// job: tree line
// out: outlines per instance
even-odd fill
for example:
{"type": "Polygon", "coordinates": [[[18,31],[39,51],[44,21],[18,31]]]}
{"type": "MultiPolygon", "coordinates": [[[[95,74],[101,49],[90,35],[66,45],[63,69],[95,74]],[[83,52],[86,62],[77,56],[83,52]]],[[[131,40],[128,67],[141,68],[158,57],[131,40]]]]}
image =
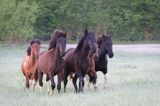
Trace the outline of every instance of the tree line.
{"type": "Polygon", "coordinates": [[[76,40],[80,38],[82,34],[82,31],[86,28],[97,33],[106,33],[113,36],[114,39],[121,40],[130,41],[145,40],[160,39],[160,4],[159,0],[0,0],[0,41],[21,41],[21,40],[25,41],[32,38],[37,37],[43,40],[46,40],[50,38],[50,35],[54,29],[62,29],[68,32],[68,38],[72,40],[76,40]]]}

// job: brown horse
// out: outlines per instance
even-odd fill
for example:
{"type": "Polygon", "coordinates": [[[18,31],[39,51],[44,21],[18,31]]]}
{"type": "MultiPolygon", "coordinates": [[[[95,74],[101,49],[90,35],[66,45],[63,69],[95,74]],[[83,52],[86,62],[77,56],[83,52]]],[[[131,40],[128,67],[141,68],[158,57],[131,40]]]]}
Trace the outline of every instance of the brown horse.
{"type": "Polygon", "coordinates": [[[78,90],[77,85],[76,83],[78,77],[79,79],[79,91],[82,92],[83,92],[84,82],[84,78],[87,73],[88,67],[89,67],[89,63],[87,58],[90,50],[91,50],[92,53],[95,53],[96,49],[94,42],[95,44],[95,38],[94,33],[88,32],[86,29],[85,32],[84,36],[83,36],[75,49],[71,49],[71,50],[67,52],[64,58],[65,62],[64,79],[64,91],[66,91],[66,85],[68,81],[67,79],[68,77],[71,73],[75,73],[75,76],[73,78],[73,83],[76,93],[78,90]]]}
{"type": "Polygon", "coordinates": [[[95,68],[95,60],[97,60],[99,55],[98,52],[98,46],[95,42],[96,48],[96,52],[94,54],[90,51],[89,50],[89,54],[87,58],[88,58],[89,65],[87,70],[88,70],[87,74],[89,77],[88,87],[91,89],[90,83],[92,83],[94,88],[96,89],[97,87],[96,83],[97,79],[97,76],[95,68]]]}
{"type": "Polygon", "coordinates": [[[33,92],[35,87],[35,86],[38,79],[38,74],[37,76],[38,72],[37,74],[35,70],[36,69],[37,61],[39,55],[40,49],[40,44],[41,44],[40,40],[32,40],[30,43],[30,51],[28,51],[30,55],[28,55],[30,56],[26,55],[21,65],[21,69],[25,77],[25,84],[27,89],[29,89],[30,83],[29,85],[29,80],[33,80],[32,81],[34,80],[33,87],[33,92]]]}
{"type": "MultiPolygon", "coordinates": [[[[39,84],[42,88],[43,84],[42,80],[43,78],[43,74],[44,72],[47,76],[49,81],[50,79],[51,83],[52,90],[48,92],[50,96],[54,90],[55,86],[54,77],[56,75],[58,75],[58,83],[57,88],[59,93],[61,89],[61,81],[63,76],[63,72],[64,64],[63,57],[65,53],[66,45],[66,37],[62,37],[64,36],[58,38],[56,43],[56,47],[51,49],[48,51],[46,51],[42,52],[38,60],[38,72],[39,84]]],[[[61,34],[65,34],[63,33],[58,33],[61,34]]]]}

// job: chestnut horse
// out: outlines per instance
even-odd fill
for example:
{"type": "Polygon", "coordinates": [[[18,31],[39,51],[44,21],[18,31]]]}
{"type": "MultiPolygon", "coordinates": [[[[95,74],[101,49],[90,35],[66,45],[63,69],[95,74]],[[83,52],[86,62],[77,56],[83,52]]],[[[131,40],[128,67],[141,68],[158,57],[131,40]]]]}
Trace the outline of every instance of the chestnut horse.
{"type": "Polygon", "coordinates": [[[89,32],[86,30],[85,29],[85,33],[84,35],[81,39],[76,48],[77,49],[72,49],[66,53],[65,57],[64,58],[65,63],[64,78],[64,91],[66,91],[66,85],[68,81],[67,79],[68,77],[71,73],[75,73],[75,76],[73,78],[73,84],[76,92],[78,92],[77,83],[76,85],[77,79],[78,77],[79,79],[79,91],[82,92],[83,92],[84,82],[84,78],[87,73],[88,67],[89,67],[89,63],[87,58],[90,50],[91,50],[92,53],[95,53],[96,49],[94,42],[95,44],[95,38],[94,33],[89,32]]]}
{"type": "MultiPolygon", "coordinates": [[[[99,52],[98,58],[99,59],[95,60],[95,68],[96,72],[99,71],[101,71],[104,75],[104,80],[105,80],[104,84],[104,88],[108,87],[107,86],[108,72],[108,67],[107,69],[108,65],[108,61],[107,56],[108,54],[109,58],[112,58],[114,55],[112,45],[113,45],[112,42],[111,36],[105,36],[103,35],[96,40],[98,41],[96,41],[98,45],[98,50],[99,48],[98,52],[99,52]]],[[[92,80],[90,77],[90,81],[92,82],[92,80]]]]}
{"type": "MultiPolygon", "coordinates": [[[[51,95],[54,90],[55,86],[54,76],[57,75],[58,75],[58,83],[57,88],[59,93],[61,89],[61,82],[63,75],[64,64],[63,57],[65,53],[66,45],[66,37],[62,37],[64,36],[60,37],[59,37],[56,42],[56,47],[51,49],[47,51],[42,52],[39,57],[38,62],[38,72],[39,84],[41,88],[43,85],[42,78],[43,80],[43,74],[44,72],[47,76],[49,81],[50,80],[51,82],[51,84],[52,90],[47,92],[49,93],[47,94],[51,95]]],[[[63,33],[58,33],[61,34],[65,34],[63,33]]]]}
{"type": "Polygon", "coordinates": [[[29,89],[30,83],[29,85],[29,80],[33,80],[32,81],[34,80],[33,87],[33,92],[35,87],[35,86],[38,79],[38,73],[36,73],[35,68],[36,70],[37,60],[39,55],[40,49],[40,44],[41,44],[40,40],[32,40],[30,43],[30,51],[27,52],[27,54],[31,54],[26,56],[25,57],[21,65],[21,69],[25,77],[25,84],[27,89],[29,89]],[[28,53],[29,52],[31,53],[28,53]]]}

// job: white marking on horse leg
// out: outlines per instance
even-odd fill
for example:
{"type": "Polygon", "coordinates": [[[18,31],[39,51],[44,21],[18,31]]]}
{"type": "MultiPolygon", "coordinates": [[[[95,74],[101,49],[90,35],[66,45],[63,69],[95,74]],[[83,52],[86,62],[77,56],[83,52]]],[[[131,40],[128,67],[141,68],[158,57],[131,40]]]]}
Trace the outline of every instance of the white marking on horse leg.
{"type": "Polygon", "coordinates": [[[37,83],[34,79],[32,82],[33,87],[32,91],[33,90],[34,93],[36,83],[37,83]]]}
{"type": "Polygon", "coordinates": [[[94,89],[97,89],[97,83],[96,83],[94,84],[93,85],[94,89]]]}
{"type": "Polygon", "coordinates": [[[108,73],[104,75],[104,81],[105,79],[104,84],[104,88],[106,88],[108,87],[107,84],[108,77],[108,73]]]}
{"type": "Polygon", "coordinates": [[[91,90],[89,78],[88,74],[86,77],[87,85],[87,87],[91,90]]]}
{"type": "Polygon", "coordinates": [[[40,86],[39,85],[40,92],[43,93],[42,87],[40,86]]]}
{"type": "Polygon", "coordinates": [[[49,81],[47,81],[47,93],[49,94],[51,91],[51,82],[49,81]]]}

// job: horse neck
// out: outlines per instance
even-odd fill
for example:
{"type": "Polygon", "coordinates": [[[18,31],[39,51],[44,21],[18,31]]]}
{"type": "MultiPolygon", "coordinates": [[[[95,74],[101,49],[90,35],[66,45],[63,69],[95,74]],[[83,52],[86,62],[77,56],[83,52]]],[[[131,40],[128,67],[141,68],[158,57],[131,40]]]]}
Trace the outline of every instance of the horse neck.
{"type": "Polygon", "coordinates": [[[99,56],[98,60],[101,61],[107,60],[107,55],[108,54],[104,53],[100,56],[99,56]]]}
{"type": "Polygon", "coordinates": [[[87,57],[89,53],[89,47],[86,47],[83,45],[80,51],[80,58],[83,60],[87,59],[87,57]]]}

